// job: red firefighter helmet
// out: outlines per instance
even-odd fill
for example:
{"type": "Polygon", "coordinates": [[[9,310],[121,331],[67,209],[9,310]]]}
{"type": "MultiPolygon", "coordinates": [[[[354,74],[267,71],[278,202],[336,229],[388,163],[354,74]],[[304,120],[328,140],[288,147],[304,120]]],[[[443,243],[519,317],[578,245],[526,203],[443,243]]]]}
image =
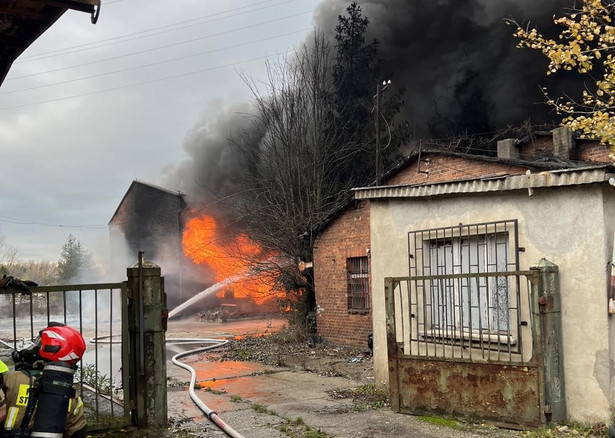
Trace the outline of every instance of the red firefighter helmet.
{"type": "Polygon", "coordinates": [[[66,325],[52,325],[40,331],[40,347],[39,354],[43,359],[51,361],[59,361],[74,365],[81,359],[85,351],[86,347],[84,339],[80,333],[73,328],[66,325]]]}

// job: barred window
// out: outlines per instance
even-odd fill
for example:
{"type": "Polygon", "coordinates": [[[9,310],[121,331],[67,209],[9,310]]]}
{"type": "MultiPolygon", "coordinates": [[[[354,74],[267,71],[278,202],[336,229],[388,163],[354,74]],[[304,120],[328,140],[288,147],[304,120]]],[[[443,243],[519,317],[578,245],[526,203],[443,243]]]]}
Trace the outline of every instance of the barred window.
{"type": "MultiPolygon", "coordinates": [[[[433,281],[430,288],[430,298],[432,309],[432,322],[435,327],[454,329],[488,330],[498,332],[509,328],[509,289],[506,277],[485,278],[479,277],[472,279],[433,281]]],[[[431,241],[429,247],[429,260],[432,273],[438,275],[502,272],[507,271],[508,237],[505,233],[473,236],[469,238],[455,238],[445,241],[431,241]]]]}
{"type": "Polygon", "coordinates": [[[408,244],[412,293],[413,314],[421,338],[434,343],[457,342],[505,343],[513,346],[518,340],[520,319],[519,310],[519,280],[513,276],[496,274],[518,271],[518,237],[516,220],[510,220],[438,228],[410,232],[408,244]]]}
{"type": "Polygon", "coordinates": [[[369,259],[366,257],[357,257],[347,258],[347,280],[348,302],[348,310],[365,311],[370,309],[369,276],[369,259]]]}

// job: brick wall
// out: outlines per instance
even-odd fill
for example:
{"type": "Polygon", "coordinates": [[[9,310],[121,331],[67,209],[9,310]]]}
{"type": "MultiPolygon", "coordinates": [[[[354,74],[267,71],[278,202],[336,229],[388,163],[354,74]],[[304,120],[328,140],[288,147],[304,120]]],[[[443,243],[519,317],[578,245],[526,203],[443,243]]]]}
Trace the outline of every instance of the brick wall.
{"type": "MultiPolygon", "coordinates": [[[[553,141],[551,136],[537,136],[533,141],[522,144],[519,148],[519,158],[523,160],[530,160],[542,157],[554,158],[553,147],[553,141]]],[[[610,149],[606,146],[601,144],[597,141],[581,140],[576,140],[578,151],[578,161],[583,161],[595,163],[613,163],[609,157],[610,149]]]]}
{"type": "Polygon", "coordinates": [[[579,152],[579,160],[592,162],[603,163],[613,163],[613,160],[608,156],[611,152],[608,147],[597,142],[578,142],[579,152]]]}
{"type": "Polygon", "coordinates": [[[348,311],[347,292],[346,259],[350,257],[363,257],[367,255],[367,250],[370,246],[369,215],[369,205],[365,202],[356,202],[347,207],[318,237],[315,243],[314,254],[314,280],[317,308],[317,326],[318,334],[326,340],[335,344],[360,346],[367,350],[367,334],[372,331],[372,324],[371,305],[369,311],[360,313],[348,311]]]}
{"type": "Polygon", "coordinates": [[[553,157],[553,139],[551,135],[539,135],[532,140],[524,143],[519,146],[519,159],[524,160],[532,160],[533,158],[546,157],[553,157]]]}
{"type": "Polygon", "coordinates": [[[431,183],[478,178],[488,176],[510,175],[515,174],[521,174],[525,172],[526,168],[502,163],[482,161],[479,159],[465,158],[453,156],[430,154],[426,154],[421,157],[420,167],[416,161],[410,164],[404,169],[394,175],[386,181],[386,185],[431,183]]]}

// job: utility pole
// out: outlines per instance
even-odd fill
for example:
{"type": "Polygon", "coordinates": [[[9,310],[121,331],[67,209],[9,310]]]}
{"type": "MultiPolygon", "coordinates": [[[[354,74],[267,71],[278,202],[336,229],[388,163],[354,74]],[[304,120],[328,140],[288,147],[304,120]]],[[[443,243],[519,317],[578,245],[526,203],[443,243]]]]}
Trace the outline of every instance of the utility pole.
{"type": "Polygon", "coordinates": [[[382,85],[378,84],[376,90],[375,125],[376,146],[375,155],[375,167],[376,185],[379,186],[381,182],[381,178],[380,145],[380,104],[381,86],[382,85]]]}
{"type": "Polygon", "coordinates": [[[375,98],[376,102],[375,107],[375,134],[376,138],[375,163],[375,168],[376,184],[378,187],[381,183],[382,174],[381,163],[381,155],[380,132],[381,106],[381,95],[384,90],[391,84],[390,80],[386,81],[383,81],[382,86],[379,84],[377,85],[375,98]]]}

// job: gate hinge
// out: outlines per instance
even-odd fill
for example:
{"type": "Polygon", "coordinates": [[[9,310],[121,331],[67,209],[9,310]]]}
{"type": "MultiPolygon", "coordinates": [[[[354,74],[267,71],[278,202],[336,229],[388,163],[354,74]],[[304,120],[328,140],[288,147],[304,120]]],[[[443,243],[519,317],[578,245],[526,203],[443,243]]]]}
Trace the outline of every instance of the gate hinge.
{"type": "Polygon", "coordinates": [[[162,309],[161,314],[161,319],[163,333],[164,332],[168,331],[167,330],[168,315],[169,313],[167,308],[166,307],[162,309]]]}
{"type": "Polygon", "coordinates": [[[539,299],[538,297],[539,313],[543,314],[547,313],[547,307],[548,301],[546,297],[540,297],[539,299]]]}

